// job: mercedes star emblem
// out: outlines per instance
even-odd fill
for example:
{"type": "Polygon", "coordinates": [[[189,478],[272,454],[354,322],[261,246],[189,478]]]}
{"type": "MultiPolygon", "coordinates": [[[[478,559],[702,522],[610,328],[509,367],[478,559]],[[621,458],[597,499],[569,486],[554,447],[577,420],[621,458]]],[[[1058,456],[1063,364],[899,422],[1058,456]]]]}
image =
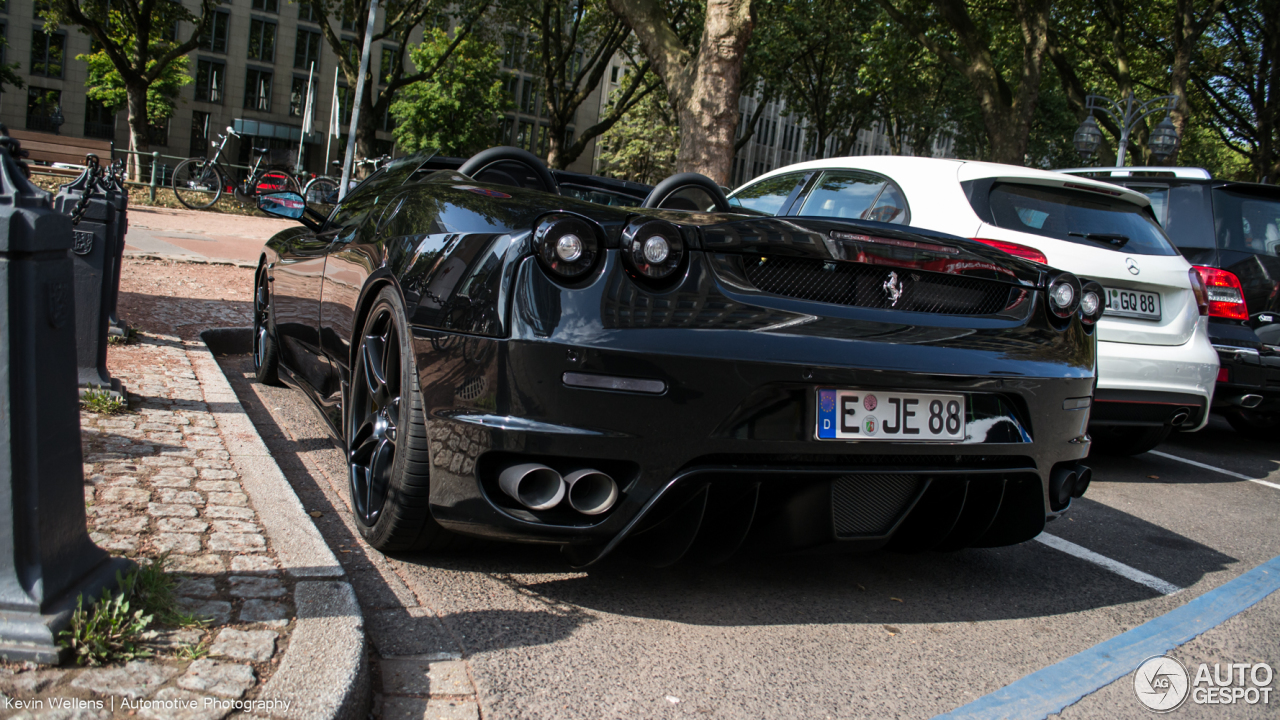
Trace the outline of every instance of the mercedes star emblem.
{"type": "Polygon", "coordinates": [[[903,293],[903,284],[895,272],[891,271],[882,286],[891,307],[895,306],[903,293]]]}
{"type": "Polygon", "coordinates": [[[1129,272],[1133,275],[1137,275],[1140,273],[1140,269],[1137,263],[1133,258],[1129,257],[1130,258],[1126,258],[1126,265],[1129,272]]]}

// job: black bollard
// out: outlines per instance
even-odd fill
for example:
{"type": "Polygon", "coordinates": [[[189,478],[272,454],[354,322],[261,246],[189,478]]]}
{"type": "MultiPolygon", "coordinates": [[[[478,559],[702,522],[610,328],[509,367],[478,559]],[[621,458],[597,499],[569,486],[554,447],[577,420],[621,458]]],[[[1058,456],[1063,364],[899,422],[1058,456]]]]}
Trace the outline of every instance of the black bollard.
{"type": "Polygon", "coordinates": [[[107,167],[105,174],[104,188],[108,201],[116,210],[115,221],[112,231],[115,252],[110,283],[108,311],[109,336],[127,338],[129,331],[128,325],[118,317],[117,308],[125,242],[128,224],[127,217],[128,193],[124,181],[124,165],[122,160],[113,163],[107,167]]]}
{"type": "Polygon", "coordinates": [[[10,154],[13,139],[0,136],[0,294],[4,323],[0,330],[0,658],[9,661],[59,662],[57,634],[68,625],[80,594],[89,602],[100,597],[103,587],[114,587],[117,573],[133,567],[129,560],[111,557],[87,536],[78,400],[76,389],[75,314],[73,288],[71,219],[51,209],[49,195],[26,180],[21,167],[10,154]]]}
{"type": "Polygon", "coordinates": [[[82,389],[99,388],[123,395],[119,381],[111,377],[106,366],[110,306],[114,293],[112,266],[116,263],[116,243],[117,209],[103,180],[96,157],[90,156],[84,172],[75,180],[61,187],[53,200],[53,209],[71,217],[73,242],[72,250],[76,314],[75,336],[78,371],[78,384],[82,389]]]}

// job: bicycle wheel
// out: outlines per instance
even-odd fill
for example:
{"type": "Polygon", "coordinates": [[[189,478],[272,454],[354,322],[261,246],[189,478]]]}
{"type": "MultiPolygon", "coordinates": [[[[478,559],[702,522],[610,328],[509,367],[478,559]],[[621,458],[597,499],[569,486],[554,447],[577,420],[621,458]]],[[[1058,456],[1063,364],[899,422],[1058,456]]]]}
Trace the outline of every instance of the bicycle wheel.
{"type": "Polygon", "coordinates": [[[224,182],[219,168],[203,158],[190,158],[180,163],[174,171],[172,177],[172,187],[175,195],[182,204],[191,209],[205,209],[215,204],[223,192],[224,182]]]}
{"type": "Polygon", "coordinates": [[[251,185],[256,195],[260,195],[278,192],[292,192],[302,194],[297,182],[287,171],[276,169],[269,169],[263,171],[254,178],[251,185]]]}
{"type": "Polygon", "coordinates": [[[336,205],[339,188],[339,182],[331,178],[321,176],[313,179],[306,185],[303,194],[308,204],[329,205],[336,205]]]}

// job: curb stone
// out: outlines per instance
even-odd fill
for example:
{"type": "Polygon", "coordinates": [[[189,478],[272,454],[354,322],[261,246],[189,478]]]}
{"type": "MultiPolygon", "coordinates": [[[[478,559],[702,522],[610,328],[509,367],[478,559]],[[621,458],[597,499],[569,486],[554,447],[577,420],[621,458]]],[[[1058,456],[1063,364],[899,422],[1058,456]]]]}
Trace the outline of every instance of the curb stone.
{"type": "Polygon", "coordinates": [[[188,354],[210,411],[214,415],[228,451],[284,573],[307,581],[295,584],[296,625],[279,668],[263,686],[261,698],[290,703],[286,711],[273,711],[268,717],[296,720],[353,720],[366,716],[370,699],[370,683],[364,620],[353,589],[344,579],[345,572],[301,504],[246,413],[214,357],[214,349],[251,342],[251,328],[224,328],[202,332],[200,344],[188,344],[188,354]]]}

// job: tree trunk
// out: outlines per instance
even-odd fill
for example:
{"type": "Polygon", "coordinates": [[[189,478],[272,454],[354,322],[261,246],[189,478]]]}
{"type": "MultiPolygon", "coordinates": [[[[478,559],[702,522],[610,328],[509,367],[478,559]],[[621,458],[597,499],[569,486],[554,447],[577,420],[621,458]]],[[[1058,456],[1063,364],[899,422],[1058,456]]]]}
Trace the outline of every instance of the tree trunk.
{"type": "Polygon", "coordinates": [[[655,0],[609,0],[609,6],[631,28],[664,84],[679,116],[680,138],[677,172],[700,172],[723,186],[729,183],[734,146],[734,136],[739,115],[738,107],[743,56],[754,25],[750,0],[708,0],[701,43],[696,54],[690,53],[667,20],[662,5],[655,0]]]}
{"type": "MultiPolygon", "coordinates": [[[[149,152],[149,126],[147,108],[147,86],[139,84],[130,84],[126,86],[127,108],[127,119],[130,135],[130,150],[139,153],[149,152]]],[[[145,181],[142,175],[143,167],[143,160],[141,156],[131,154],[128,167],[129,177],[135,181],[145,181]]]]}

